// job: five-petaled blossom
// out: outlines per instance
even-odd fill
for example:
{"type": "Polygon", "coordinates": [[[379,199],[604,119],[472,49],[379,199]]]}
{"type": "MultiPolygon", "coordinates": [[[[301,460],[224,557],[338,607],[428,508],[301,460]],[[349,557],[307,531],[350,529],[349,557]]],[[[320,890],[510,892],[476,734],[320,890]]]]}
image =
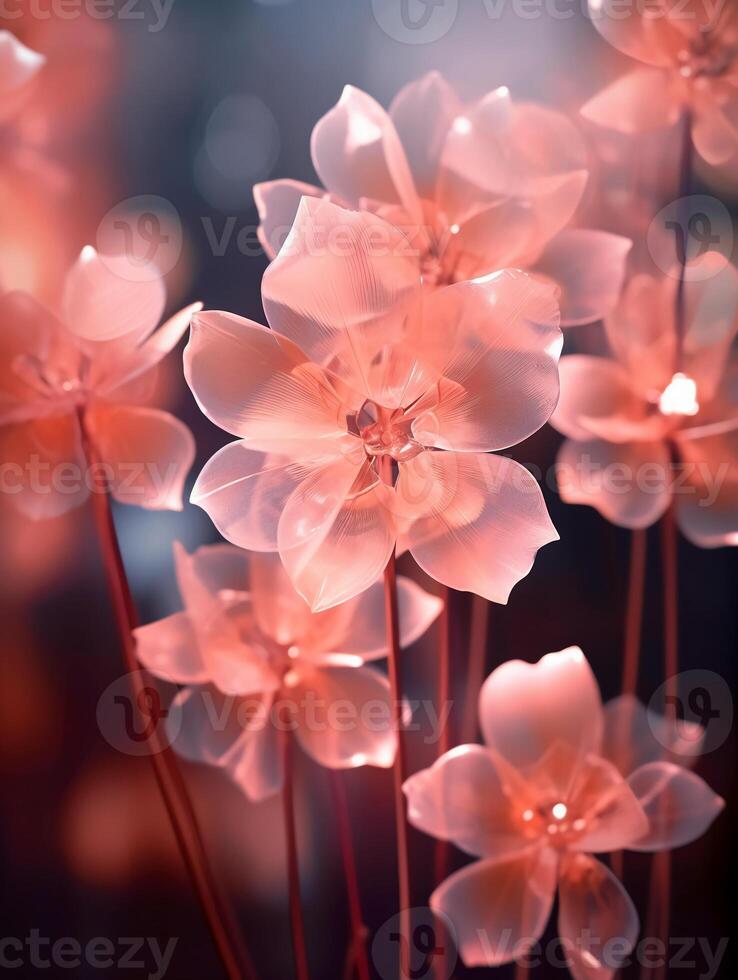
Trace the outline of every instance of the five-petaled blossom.
{"type": "Polygon", "coordinates": [[[629,133],[638,133],[674,124],[687,118],[696,150],[709,164],[725,163],[738,152],[738,7],[733,1],[712,5],[700,0],[650,0],[623,10],[619,0],[589,0],[590,15],[597,30],[615,48],[646,65],[625,75],[593,98],[581,110],[585,117],[601,125],[629,133]]]}
{"type": "Polygon", "coordinates": [[[687,264],[683,289],[683,339],[680,344],[676,327],[679,272],[666,276],[637,275],[629,282],[620,305],[605,324],[614,358],[568,355],[560,363],[561,397],[550,423],[568,438],[561,447],[556,467],[560,493],[567,502],[591,505],[613,523],[629,528],[647,528],[664,513],[673,499],[680,528],[692,542],[704,548],[738,544],[738,361],[730,354],[738,323],[738,271],[717,253],[709,253],[687,264]]]}
{"type": "Polygon", "coordinates": [[[165,308],[166,294],[162,278],[152,269],[143,270],[123,256],[101,256],[87,245],[67,275],[58,316],[24,292],[10,292],[0,298],[0,456],[3,462],[4,489],[10,501],[32,518],[54,517],[83,503],[91,491],[105,487],[121,502],[156,509],[181,509],[183,484],[194,457],[194,441],[187,427],[171,414],[138,404],[150,396],[156,379],[156,365],[176,345],[200,303],[182,310],[156,330],[165,308]]]}
{"type": "Polygon", "coordinates": [[[694,772],[667,759],[682,746],[673,726],[644,733],[650,721],[644,709],[635,710],[631,699],[620,699],[603,710],[597,683],[580,648],[547,655],[534,665],[519,661],[506,662],[489,676],[480,693],[479,718],[486,745],[463,745],[442,756],[433,766],[414,775],[405,782],[409,820],[422,831],[452,842],[478,860],[452,875],[431,895],[430,906],[453,924],[461,957],[467,965],[499,965],[522,956],[544,932],[558,890],[558,928],[570,970],[577,979],[610,978],[635,944],[639,928],[637,912],[618,878],[592,854],[622,850],[660,851],[682,846],[703,834],[725,804],[694,772]],[[623,734],[638,736],[627,753],[639,766],[628,773],[620,770],[623,734]],[[656,733],[675,736],[658,745],[656,733]]]}
{"type": "Polygon", "coordinates": [[[316,611],[338,604],[368,588],[382,572],[399,539],[429,575],[447,585],[505,603],[513,586],[530,571],[537,549],[556,538],[539,486],[525,467],[489,451],[513,446],[539,429],[550,416],[558,396],[557,364],[562,340],[554,289],[521,272],[509,271],[428,293],[423,289],[403,232],[369,212],[346,211],[328,202],[304,198],[286,247],[264,274],[262,296],[271,330],[232,314],[206,311],[193,317],[191,339],[185,351],[185,375],[204,413],[240,440],[224,447],[205,465],[192,492],[192,501],[205,509],[226,539],[249,550],[278,551],[296,589],[316,611]]]}
{"type": "MultiPolygon", "coordinates": [[[[305,752],[327,768],[342,769],[366,765],[389,767],[393,763],[397,742],[388,680],[365,663],[387,657],[383,585],[379,581],[357,598],[323,613],[312,613],[292,587],[276,554],[249,554],[230,545],[206,546],[189,555],[175,544],[175,567],[185,610],[135,631],[139,659],[153,675],[184,686],[176,697],[166,720],[175,749],[187,759],[223,767],[250,799],[261,800],[279,791],[284,781],[279,733],[292,731],[305,752]]],[[[401,645],[410,645],[420,638],[441,611],[442,602],[402,576],[397,580],[401,645]]]]}
{"type": "Polygon", "coordinates": [[[622,283],[630,240],[595,230],[565,230],[576,210],[587,182],[587,155],[580,134],[563,114],[532,104],[513,104],[507,87],[498,88],[472,104],[464,105],[439,72],[431,72],[399,91],[388,113],[365,92],[347,85],[338,103],[314,126],[311,145],[314,166],[326,190],[293,180],[279,180],[255,185],[254,194],[261,220],[260,238],[268,255],[273,258],[293,221],[301,196],[327,197],[341,206],[371,210],[407,231],[426,285],[433,287],[476,278],[507,267],[523,268],[560,285],[563,326],[592,322],[603,317],[616,302],[622,283]]]}

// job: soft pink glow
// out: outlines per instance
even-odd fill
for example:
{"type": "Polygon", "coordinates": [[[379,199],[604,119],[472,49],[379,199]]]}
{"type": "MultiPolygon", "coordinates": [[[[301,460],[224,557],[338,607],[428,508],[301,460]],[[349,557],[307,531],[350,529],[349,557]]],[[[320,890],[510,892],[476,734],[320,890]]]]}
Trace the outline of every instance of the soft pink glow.
{"type": "Polygon", "coordinates": [[[241,438],[214,455],[199,476],[191,500],[206,509],[223,536],[243,548],[279,552],[294,586],[316,611],[339,604],[369,587],[382,572],[401,532],[418,563],[439,582],[504,602],[513,586],[529,572],[537,549],[557,537],[536,482],[517,462],[487,454],[515,444],[537,430],[550,415],[558,397],[557,362],[562,341],[553,289],[520,272],[510,270],[436,291],[429,302],[399,231],[376,216],[304,198],[286,248],[265,273],[262,296],[272,330],[228,313],[208,312],[195,315],[185,357],[185,374],[202,410],[218,425],[241,438]],[[384,459],[395,466],[398,475],[386,478],[384,459]],[[341,255],[331,245],[341,233],[341,255]]]}
{"type": "Polygon", "coordinates": [[[82,503],[98,484],[83,451],[80,413],[113,496],[122,502],[157,509],[181,509],[183,483],[194,457],[194,442],[188,429],[171,414],[139,405],[150,394],[156,366],[178,341],[198,303],[183,311],[156,330],[165,306],[165,290],[157,273],[140,282],[140,269],[121,256],[100,256],[88,245],[67,275],[63,299],[58,314],[46,308],[29,295],[19,292],[6,293],[0,300],[4,328],[0,340],[0,438],[3,459],[13,467],[9,499],[27,515],[37,519],[58,515],[82,503]]]}
{"type": "Polygon", "coordinates": [[[648,527],[662,516],[673,498],[681,531],[696,544],[705,547],[734,544],[738,533],[738,405],[734,381],[736,363],[731,347],[738,324],[738,272],[718,254],[708,253],[699,260],[714,268],[712,276],[702,281],[690,281],[691,262],[687,267],[684,288],[684,340],[679,348],[675,318],[678,276],[635,275],[630,281],[617,308],[605,322],[612,358],[570,355],[560,362],[561,397],[550,422],[566,437],[557,461],[560,494],[567,502],[592,505],[611,522],[629,528],[648,527]],[[673,453],[685,467],[686,482],[675,484],[670,462],[673,453]]]}
{"type": "Polygon", "coordinates": [[[711,164],[724,163],[738,152],[738,67],[736,60],[738,33],[738,11],[733,3],[723,3],[718,11],[700,2],[683,3],[679,0],[665,0],[653,11],[643,4],[636,4],[624,14],[617,0],[589,0],[592,23],[612,46],[645,65],[620,78],[588,102],[582,109],[583,115],[596,123],[628,133],[637,133],[674,124],[686,113],[690,115],[694,145],[702,157],[711,164]]]}
{"type": "MultiPolygon", "coordinates": [[[[449,917],[455,928],[462,958],[468,966],[499,965],[522,955],[526,945],[542,936],[558,889],[560,936],[578,940],[567,954],[571,973],[584,980],[592,967],[604,976],[612,973],[602,956],[607,941],[618,938],[624,957],[638,939],[638,915],[622,885],[607,867],[590,855],[623,849],[658,850],[681,846],[704,833],[725,805],[698,776],[667,760],[667,749],[634,771],[620,772],[604,737],[606,717],[593,674],[581,650],[575,647],[548,655],[534,665],[510,660],[490,674],[480,693],[479,716],[486,746],[460,745],[405,782],[409,820],[424,832],[451,842],[479,859],[449,877],[430,897],[431,908],[449,917]],[[598,936],[598,944],[582,950],[581,936],[598,936]]],[[[653,736],[631,729],[619,732],[620,754],[636,760],[657,745],[653,736]]]]}
{"type": "MultiPolygon", "coordinates": [[[[338,769],[369,765],[388,767],[393,764],[397,736],[391,723],[390,688],[386,677],[364,664],[387,656],[383,587],[378,581],[357,598],[322,613],[312,613],[291,585],[277,555],[248,554],[230,545],[217,545],[186,554],[180,545],[175,547],[177,575],[185,610],[135,631],[140,661],[156,676],[185,686],[175,699],[170,723],[176,749],[188,759],[222,766],[251,800],[261,800],[279,791],[284,778],[277,743],[280,724],[294,733],[305,751],[322,765],[338,769]]],[[[441,611],[441,601],[402,576],[398,582],[401,643],[410,646],[425,632],[441,611]]]]}
{"type": "Polygon", "coordinates": [[[506,267],[522,268],[556,282],[562,290],[562,324],[573,325],[595,321],[610,311],[621,288],[630,241],[608,233],[574,230],[561,234],[578,208],[587,180],[587,154],[580,134],[564,115],[533,104],[514,104],[506,86],[465,107],[439,72],[431,72],[400,90],[387,113],[370,95],[348,85],[336,105],[314,127],[311,144],[313,162],[326,190],[284,179],[256,185],[254,193],[261,220],[260,238],[269,256],[274,257],[295,217],[300,195],[328,198],[345,207],[370,209],[405,231],[415,250],[424,285],[435,287],[477,278],[506,267]]]}

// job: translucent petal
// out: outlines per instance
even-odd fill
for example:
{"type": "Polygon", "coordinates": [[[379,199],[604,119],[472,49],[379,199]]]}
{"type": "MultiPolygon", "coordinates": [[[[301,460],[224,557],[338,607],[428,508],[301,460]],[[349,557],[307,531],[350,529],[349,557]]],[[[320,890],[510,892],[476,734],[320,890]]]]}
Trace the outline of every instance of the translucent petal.
{"type": "Polygon", "coordinates": [[[615,48],[632,58],[648,64],[666,66],[674,63],[674,54],[684,44],[662,9],[651,9],[646,5],[640,5],[629,10],[622,7],[618,0],[589,0],[589,9],[592,23],[607,42],[615,48]]]}
{"type": "Polygon", "coordinates": [[[563,231],[550,242],[536,263],[533,272],[557,284],[561,291],[560,298],[562,326],[572,326],[586,324],[602,319],[610,313],[618,301],[625,277],[627,256],[632,246],[630,239],[601,231],[574,229],[563,231]]]}
{"type": "Polygon", "coordinates": [[[561,497],[566,503],[592,506],[613,524],[630,529],[649,527],[663,515],[670,503],[672,479],[668,446],[665,442],[644,442],[612,443],[597,439],[583,442],[566,439],[559,452],[556,465],[557,481],[561,497]]]}
{"type": "Polygon", "coordinates": [[[311,140],[311,151],[314,166],[324,186],[356,207],[363,197],[390,203],[401,203],[410,214],[420,219],[419,202],[403,147],[391,120],[383,108],[371,96],[347,84],[338,102],[314,127],[311,140]]]}
{"type": "Polygon", "coordinates": [[[685,464],[688,479],[675,496],[677,520],[684,535],[697,547],[712,548],[738,544],[738,425],[724,432],[700,438],[678,440],[680,454],[685,464]]]}
{"type": "Polygon", "coordinates": [[[386,677],[369,667],[321,667],[297,669],[299,679],[295,687],[290,689],[299,706],[297,738],[304,750],[318,763],[331,769],[343,769],[369,765],[387,768],[393,764],[398,740],[394,727],[389,684],[386,677]]]}
{"type": "Polygon", "coordinates": [[[629,134],[637,134],[673,125],[677,123],[683,111],[683,104],[669,83],[669,73],[657,69],[646,68],[633,71],[621,77],[601,91],[582,107],[581,112],[585,118],[599,125],[629,134]]]}
{"type": "Polygon", "coordinates": [[[359,394],[356,409],[366,397],[389,408],[412,403],[439,375],[438,341],[444,341],[442,354],[445,360],[449,339],[431,337],[422,325],[420,301],[421,285],[417,250],[411,247],[403,232],[369,212],[346,211],[325,201],[303,198],[289,240],[264,275],[261,293],[271,328],[299,344],[315,363],[328,367],[348,388],[359,394]]]}
{"type": "Polygon", "coordinates": [[[132,343],[140,342],[151,333],[160,321],[164,311],[166,295],[163,279],[159,277],[142,278],[140,269],[133,261],[122,255],[101,257],[91,246],[85,246],[75,264],[68,273],[65,283],[62,308],[65,323],[72,333],[88,341],[103,342],[125,337],[132,343]]]}
{"type": "Polygon", "coordinates": [[[674,849],[692,842],[704,834],[725,806],[725,801],[711,790],[705,782],[693,772],[668,762],[654,762],[641,767],[632,774],[628,781],[634,793],[639,800],[650,821],[649,831],[640,839],[629,845],[629,849],[639,851],[658,851],[674,849]]]}
{"type": "Polygon", "coordinates": [[[605,703],[605,728],[601,754],[617,766],[622,775],[627,776],[637,768],[647,763],[658,761],[671,761],[689,767],[700,753],[705,733],[703,727],[696,722],[677,722],[648,709],[632,695],[622,695],[605,703]]]}
{"type": "Polygon", "coordinates": [[[197,478],[190,497],[192,503],[203,508],[224,537],[240,547],[258,551],[277,551],[277,526],[286,502],[297,486],[309,475],[330,465],[335,460],[331,456],[302,460],[297,460],[284,456],[269,456],[249,449],[243,442],[237,441],[224,446],[207,462],[197,478]]]}
{"type": "Polygon", "coordinates": [[[268,329],[238,316],[220,312],[204,312],[193,317],[191,337],[184,354],[185,376],[202,410],[209,418],[226,431],[245,437],[253,448],[269,451],[276,440],[290,439],[339,438],[346,430],[340,401],[322,370],[310,362],[302,351],[291,342],[268,329]]]}
{"type": "Polygon", "coordinates": [[[295,587],[316,613],[349,599],[370,587],[384,570],[396,540],[396,527],[393,515],[387,507],[387,488],[382,484],[375,483],[361,492],[350,492],[360,479],[361,467],[348,460],[340,460],[308,477],[299,484],[286,503],[279,521],[278,532],[279,551],[286,569],[295,587]]]}
{"type": "Polygon", "coordinates": [[[602,708],[598,686],[587,660],[579,647],[571,647],[562,651],[546,655],[533,665],[516,659],[506,662],[492,672],[481,689],[479,699],[479,719],[484,738],[487,744],[516,766],[531,765],[544,757],[547,751],[559,742],[574,748],[580,760],[587,754],[598,750],[603,732],[602,708]]]}
{"type": "Polygon", "coordinates": [[[302,196],[319,197],[325,196],[323,189],[303,182],[285,179],[256,183],[253,188],[254,198],[260,221],[258,236],[267,257],[271,260],[277,255],[285,241],[293,224],[302,196]]]}
{"type": "Polygon", "coordinates": [[[407,531],[407,543],[414,558],[427,574],[451,588],[472,592],[497,602],[506,602],[514,585],[528,574],[540,547],[559,538],[550,520],[539,485],[525,468],[505,457],[476,453],[442,452],[425,452],[408,463],[401,463],[397,491],[399,518],[415,519],[407,531]]]}
{"type": "Polygon", "coordinates": [[[148,408],[110,405],[97,401],[86,412],[86,423],[105,471],[113,495],[119,502],[151,509],[181,510],[184,483],[195,457],[195,444],[190,430],[170,413],[148,408]]]}
{"type": "Polygon", "coordinates": [[[452,88],[439,72],[431,71],[405,86],[396,95],[390,107],[389,114],[403,145],[418,194],[431,201],[435,195],[438,166],[445,141],[454,120],[462,112],[462,105],[452,88]]]}
{"type": "Polygon", "coordinates": [[[613,764],[595,756],[588,756],[579,770],[572,791],[572,807],[580,818],[586,822],[586,827],[581,836],[573,842],[572,849],[585,852],[602,853],[615,851],[627,847],[644,834],[648,827],[648,818],[627,782],[613,764]]]}
{"type": "Polygon", "coordinates": [[[609,980],[635,946],[639,930],[638,914],[624,887],[606,866],[588,855],[581,854],[568,856],[563,862],[559,886],[558,932],[567,955],[567,962],[575,980],[609,980]]]}
{"type": "Polygon", "coordinates": [[[510,789],[495,762],[494,754],[487,748],[475,745],[462,745],[445,754],[429,768],[416,773],[404,782],[403,788],[407,801],[409,822],[423,832],[440,839],[450,841],[469,854],[501,860],[528,848],[530,842],[522,835],[520,819],[524,806],[517,808],[510,789]]]}
{"type": "Polygon", "coordinates": [[[178,684],[203,683],[209,678],[200,652],[196,633],[191,619],[186,613],[180,612],[134,630],[134,635],[136,642],[136,653],[139,660],[150,673],[165,680],[178,684]]]}
{"type": "Polygon", "coordinates": [[[484,451],[506,448],[522,441],[545,424],[555,406],[559,395],[557,363],[563,341],[554,289],[523,273],[510,269],[473,282],[461,283],[436,292],[425,321],[439,324],[430,331],[440,331],[443,322],[456,325],[456,344],[441,381],[413,406],[413,433],[423,444],[460,451],[484,451]]]}
{"type": "Polygon", "coordinates": [[[0,91],[4,98],[31,80],[45,64],[46,58],[41,54],[30,49],[9,31],[3,29],[0,33],[0,91]]]}
{"type": "Polygon", "coordinates": [[[434,911],[446,915],[454,926],[460,957],[467,966],[497,966],[521,956],[542,935],[550,915],[556,888],[556,856],[551,850],[535,850],[501,861],[490,859],[478,861],[451,875],[431,894],[430,905],[434,911]]]}

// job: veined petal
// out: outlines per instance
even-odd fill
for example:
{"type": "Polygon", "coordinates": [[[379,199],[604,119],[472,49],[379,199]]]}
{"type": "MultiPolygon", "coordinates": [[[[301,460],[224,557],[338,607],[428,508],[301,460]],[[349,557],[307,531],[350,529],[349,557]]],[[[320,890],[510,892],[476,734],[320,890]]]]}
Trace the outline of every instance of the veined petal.
{"type": "Polygon", "coordinates": [[[191,336],[184,354],[185,376],[203,412],[222,429],[247,439],[254,449],[269,451],[278,440],[339,437],[346,432],[340,400],[322,370],[310,361],[296,345],[265,327],[231,314],[219,312],[205,312],[193,316],[191,336]]]}
{"type": "Polygon", "coordinates": [[[451,875],[431,894],[430,905],[433,910],[447,916],[454,926],[460,956],[467,966],[498,966],[524,954],[543,933],[550,915],[556,888],[557,858],[551,850],[534,849],[502,861],[487,859],[476,862],[451,875]]]}
{"type": "Polygon", "coordinates": [[[380,482],[365,482],[362,466],[347,459],[342,459],[310,475],[297,486],[286,503],[278,524],[278,542],[280,555],[293,585],[316,613],[352,598],[371,586],[383,571],[396,542],[396,522],[387,505],[387,494],[392,492],[380,482]]]}
{"type": "Polygon", "coordinates": [[[587,825],[581,837],[577,838],[570,849],[590,853],[605,853],[619,850],[629,846],[634,840],[638,840],[648,829],[649,821],[643,809],[628,783],[613,764],[602,758],[588,756],[579,770],[572,788],[573,807],[587,825]]]}
{"type": "Polygon", "coordinates": [[[253,188],[254,199],[261,222],[258,231],[258,237],[267,257],[271,260],[278,254],[286,239],[294,222],[302,196],[321,198],[327,196],[326,192],[321,188],[298,181],[287,179],[281,179],[255,184],[253,188]]]}
{"type": "Polygon", "coordinates": [[[453,285],[435,293],[425,321],[438,324],[430,333],[440,332],[442,322],[455,326],[456,344],[441,381],[413,406],[413,434],[425,445],[466,452],[497,450],[519,443],[539,429],[554,411],[559,393],[557,364],[562,344],[555,290],[520,271],[506,270],[475,281],[453,285]]]}
{"type": "MultiPolygon", "coordinates": [[[[324,366],[359,396],[355,409],[368,397],[389,408],[412,403],[439,375],[438,339],[423,331],[419,256],[402,231],[375,215],[365,212],[346,211],[326,201],[303,198],[292,231],[284,247],[265,273],[262,284],[262,299],[271,328],[298,343],[315,363],[324,366]]],[[[450,343],[447,329],[442,354],[445,361],[450,343]]]]}
{"type": "Polygon", "coordinates": [[[436,580],[457,590],[473,592],[493,601],[505,603],[514,585],[530,572],[539,547],[559,539],[547,511],[540,488],[529,472],[519,464],[504,457],[479,453],[424,452],[409,463],[401,463],[396,491],[399,518],[413,520],[407,531],[407,544],[417,563],[436,580]]]}

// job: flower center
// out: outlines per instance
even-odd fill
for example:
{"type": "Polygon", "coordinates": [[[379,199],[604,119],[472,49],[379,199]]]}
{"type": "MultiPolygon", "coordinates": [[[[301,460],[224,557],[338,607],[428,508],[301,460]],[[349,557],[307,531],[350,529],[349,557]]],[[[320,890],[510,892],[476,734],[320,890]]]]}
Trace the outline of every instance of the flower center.
{"type": "Polygon", "coordinates": [[[722,76],[729,70],[735,59],[738,52],[735,46],[723,45],[706,40],[701,44],[694,42],[679,52],[678,57],[680,66],[679,71],[683,78],[690,80],[701,78],[716,78],[722,76]]]}
{"type": "Polygon", "coordinates": [[[408,461],[419,455],[425,447],[412,436],[412,418],[407,416],[403,408],[388,409],[367,400],[357,414],[356,425],[366,453],[370,457],[379,457],[388,456],[397,462],[408,461]]]}
{"type": "Polygon", "coordinates": [[[583,833],[586,828],[585,820],[575,817],[567,804],[562,801],[557,801],[553,803],[548,803],[524,810],[521,816],[524,825],[529,829],[530,836],[546,838],[550,845],[558,847],[566,846],[583,833]]]}
{"type": "Polygon", "coordinates": [[[697,414],[700,408],[697,398],[697,389],[696,382],[688,375],[678,372],[673,377],[660,396],[658,403],[659,411],[665,416],[693,416],[697,414]]]}

